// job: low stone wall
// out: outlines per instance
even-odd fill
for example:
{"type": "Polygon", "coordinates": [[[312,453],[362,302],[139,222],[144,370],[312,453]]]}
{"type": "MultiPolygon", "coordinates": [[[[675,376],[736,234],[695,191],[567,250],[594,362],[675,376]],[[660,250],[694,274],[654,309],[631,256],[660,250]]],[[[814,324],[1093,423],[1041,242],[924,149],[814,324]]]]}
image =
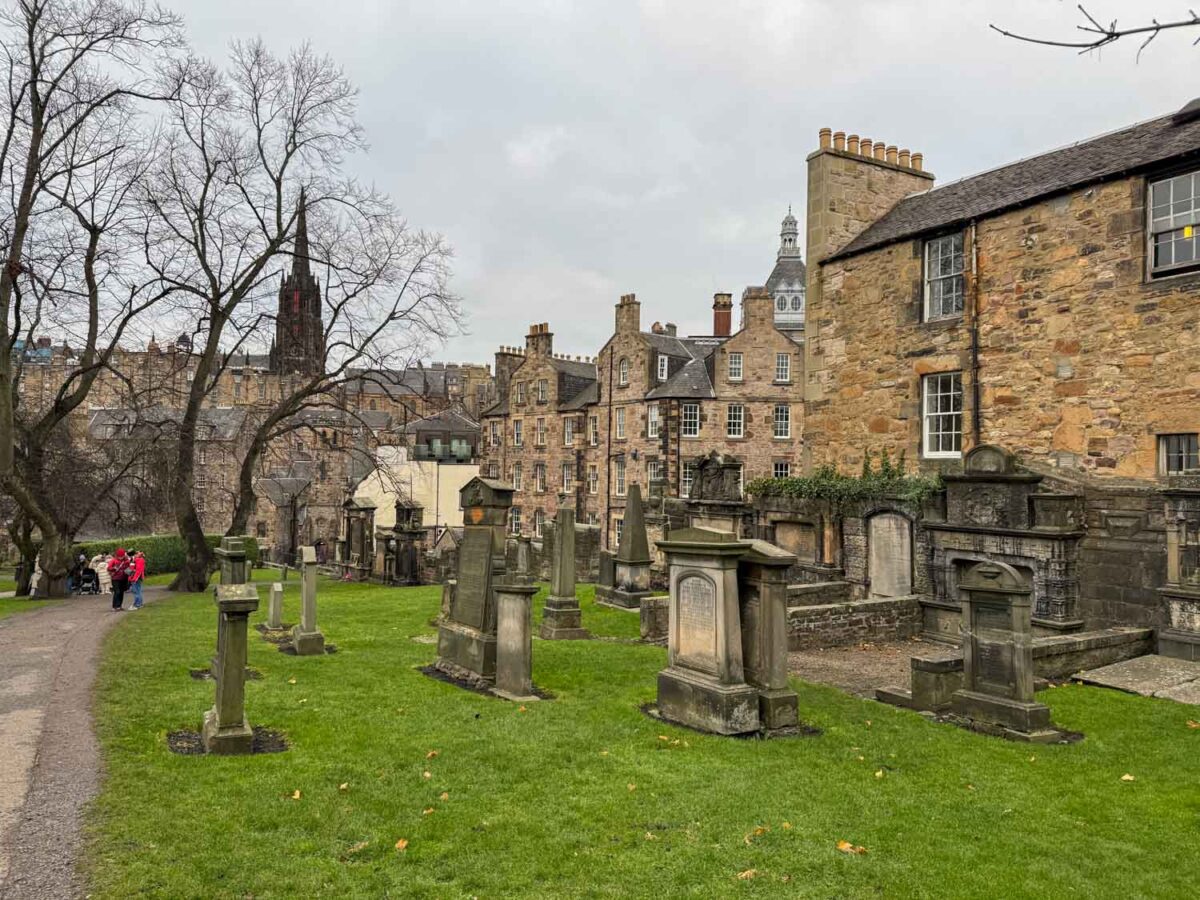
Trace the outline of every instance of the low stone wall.
{"type": "Polygon", "coordinates": [[[850,602],[852,585],[843,581],[831,581],[833,582],[789,584],[787,588],[787,603],[789,607],[796,606],[812,606],[844,604],[850,602]]]}
{"type": "Polygon", "coordinates": [[[915,596],[893,598],[878,598],[830,604],[791,606],[787,609],[788,646],[791,651],[846,645],[865,641],[905,639],[918,634],[921,629],[921,608],[915,596]]]}

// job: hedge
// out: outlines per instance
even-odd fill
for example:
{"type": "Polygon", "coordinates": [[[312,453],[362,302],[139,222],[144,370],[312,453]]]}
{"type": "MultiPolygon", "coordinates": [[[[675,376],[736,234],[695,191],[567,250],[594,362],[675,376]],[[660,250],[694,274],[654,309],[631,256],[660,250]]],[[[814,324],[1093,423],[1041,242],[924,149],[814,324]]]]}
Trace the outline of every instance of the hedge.
{"type": "MultiPolygon", "coordinates": [[[[146,558],[146,566],[148,574],[158,574],[178,571],[183,565],[186,555],[184,542],[178,534],[123,537],[125,538],[87,541],[76,544],[75,553],[84,553],[89,560],[98,553],[111,553],[120,546],[128,550],[140,550],[146,558]]],[[[258,546],[255,537],[243,536],[248,562],[255,563],[258,557],[258,546]]],[[[208,534],[204,537],[209,546],[214,548],[220,545],[223,535],[208,534]]]]}

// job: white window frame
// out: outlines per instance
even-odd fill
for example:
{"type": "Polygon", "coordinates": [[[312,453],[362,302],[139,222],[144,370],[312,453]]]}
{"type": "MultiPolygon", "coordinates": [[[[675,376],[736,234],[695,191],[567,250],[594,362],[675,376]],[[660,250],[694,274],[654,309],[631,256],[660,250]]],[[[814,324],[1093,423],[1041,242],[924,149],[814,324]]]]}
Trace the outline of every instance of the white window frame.
{"type": "Polygon", "coordinates": [[[519,461],[513,464],[512,476],[513,486],[515,491],[519,491],[522,490],[523,477],[523,465],[519,461]]]}
{"type": "Polygon", "coordinates": [[[533,532],[536,537],[542,538],[545,521],[545,515],[543,509],[535,509],[533,525],[533,532]]]}
{"type": "Polygon", "coordinates": [[[1193,475],[1200,474],[1200,459],[1196,459],[1197,467],[1190,467],[1186,464],[1200,455],[1200,451],[1195,446],[1200,443],[1200,438],[1196,433],[1178,432],[1157,435],[1159,470],[1160,474],[1171,476],[1193,475]],[[1185,440],[1191,445],[1175,452],[1170,452],[1170,442],[1185,440]],[[1181,468],[1171,468],[1173,456],[1180,459],[1185,463],[1181,468]]]}
{"type": "Polygon", "coordinates": [[[962,375],[961,371],[926,374],[921,382],[922,454],[925,458],[961,458],[964,416],[962,375]],[[949,435],[953,438],[956,433],[958,438],[958,450],[939,449],[945,442],[940,436],[949,435]],[[949,404],[953,406],[953,398],[957,394],[958,399],[958,410],[942,410],[937,407],[943,406],[943,398],[951,398],[949,404]],[[942,422],[954,423],[957,417],[957,429],[951,428],[945,431],[937,425],[942,422]],[[957,384],[957,392],[945,388],[957,384]],[[933,449],[936,442],[938,449],[933,449]]]}
{"type": "Polygon", "coordinates": [[[488,477],[494,480],[499,478],[499,466],[497,462],[493,461],[488,464],[488,477]]]}
{"type": "Polygon", "coordinates": [[[617,544],[619,547],[623,532],[623,517],[614,520],[615,538],[617,544]]]}
{"type": "Polygon", "coordinates": [[[680,494],[681,498],[688,498],[695,477],[695,467],[694,463],[684,463],[681,470],[680,481],[680,494]]]}
{"type": "Polygon", "coordinates": [[[572,464],[568,462],[561,463],[561,483],[563,492],[568,493],[573,490],[573,469],[572,464]]]}
{"type": "Polygon", "coordinates": [[[660,411],[657,403],[648,405],[647,410],[647,438],[658,438],[660,433],[660,411]]]}
{"type": "Polygon", "coordinates": [[[774,405],[773,416],[773,437],[776,439],[791,439],[791,408],[789,404],[783,403],[778,403],[774,405]]]}
{"type": "Polygon", "coordinates": [[[1180,173],[1151,182],[1147,189],[1147,258],[1150,274],[1160,276],[1180,273],[1200,267],[1200,170],[1180,173]],[[1171,247],[1172,257],[1170,262],[1158,264],[1158,241],[1159,236],[1171,239],[1163,243],[1171,247]],[[1192,258],[1178,263],[1174,261],[1175,245],[1190,243],[1192,258]]]}
{"type": "Polygon", "coordinates": [[[614,461],[614,494],[617,496],[625,496],[627,491],[626,476],[626,465],[623,458],[619,458],[614,461]]]}
{"type": "Polygon", "coordinates": [[[665,354],[660,353],[657,358],[657,381],[664,382],[667,380],[669,371],[669,357],[665,354]]]}
{"type": "Polygon", "coordinates": [[[516,396],[517,403],[523,405],[526,401],[525,383],[520,381],[517,385],[516,396]]]}
{"type": "Polygon", "coordinates": [[[536,492],[545,492],[546,488],[546,464],[542,462],[535,463],[534,476],[534,487],[536,492]]]}
{"type": "Polygon", "coordinates": [[[740,403],[732,403],[727,405],[726,429],[726,439],[741,439],[745,437],[745,406],[740,403]]]}
{"type": "Polygon", "coordinates": [[[546,403],[548,398],[548,386],[547,379],[538,379],[537,386],[537,398],[539,403],[546,403]]]}
{"type": "Polygon", "coordinates": [[[599,474],[597,465],[590,465],[588,469],[588,493],[593,495],[598,494],[598,490],[599,474]]]}
{"type": "Polygon", "coordinates": [[[727,362],[727,377],[730,382],[742,382],[744,375],[744,362],[743,353],[739,351],[732,351],[728,353],[727,362]]]}
{"type": "Polygon", "coordinates": [[[924,321],[935,321],[959,318],[963,315],[965,292],[963,233],[959,232],[925,240],[923,259],[924,309],[924,321]],[[949,287],[951,304],[948,312],[946,306],[946,297],[943,286],[949,287]],[[937,309],[933,308],[935,287],[937,285],[940,305],[937,309]],[[945,270],[942,264],[947,258],[951,261],[945,270]]]}
{"type": "Polygon", "coordinates": [[[626,411],[624,407],[616,408],[615,415],[615,439],[622,440],[626,438],[626,411]]]}
{"type": "Polygon", "coordinates": [[[490,424],[490,442],[492,447],[496,447],[500,446],[499,435],[499,423],[493,420],[490,424]]]}
{"type": "Polygon", "coordinates": [[[512,534],[517,535],[521,534],[521,507],[515,506],[510,508],[510,530],[512,534]]]}
{"type": "Polygon", "coordinates": [[[662,471],[663,465],[661,460],[657,459],[649,459],[647,462],[647,483],[651,483],[662,479],[662,471]]]}
{"type": "Polygon", "coordinates": [[[700,436],[700,403],[683,403],[681,406],[680,427],[681,438],[695,438],[700,436]]]}
{"type": "Polygon", "coordinates": [[[777,479],[790,477],[790,462],[786,461],[774,461],[772,470],[773,478],[777,479]]]}
{"type": "Polygon", "coordinates": [[[563,418],[563,445],[568,447],[573,445],[574,441],[574,429],[575,423],[574,419],[570,417],[563,418]]]}
{"type": "Polygon", "coordinates": [[[629,362],[627,358],[622,357],[619,361],[618,366],[618,386],[627,386],[629,383],[629,362]]]}
{"type": "Polygon", "coordinates": [[[535,447],[545,447],[547,440],[547,428],[545,418],[538,418],[536,422],[535,447]]]}
{"type": "Polygon", "coordinates": [[[598,446],[599,442],[599,420],[597,416],[591,416],[589,419],[589,445],[593,447],[598,446]]]}
{"type": "Polygon", "coordinates": [[[523,420],[513,420],[513,445],[515,448],[519,448],[523,447],[523,420]]]}
{"type": "Polygon", "coordinates": [[[775,366],[775,383],[791,383],[791,354],[777,352],[775,366]]]}

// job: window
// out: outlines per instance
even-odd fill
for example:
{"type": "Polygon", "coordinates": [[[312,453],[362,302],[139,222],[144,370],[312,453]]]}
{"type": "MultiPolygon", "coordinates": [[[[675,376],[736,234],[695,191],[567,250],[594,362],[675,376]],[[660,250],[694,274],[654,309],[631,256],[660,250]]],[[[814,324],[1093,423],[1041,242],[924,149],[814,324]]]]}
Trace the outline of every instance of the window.
{"type": "Polygon", "coordinates": [[[693,403],[683,403],[681,410],[681,435],[684,437],[698,437],[700,433],[700,409],[699,404],[693,403]]]}
{"type": "Polygon", "coordinates": [[[511,533],[515,535],[519,535],[521,531],[521,507],[511,507],[510,522],[511,533]]]}
{"type": "Polygon", "coordinates": [[[740,438],[744,437],[745,412],[744,406],[740,404],[730,404],[727,408],[727,428],[726,432],[728,438],[740,438]]]}
{"type": "Polygon", "coordinates": [[[265,398],[265,381],[260,378],[257,383],[257,396],[259,401],[263,401],[265,398]]]}
{"type": "Polygon", "coordinates": [[[791,355],[787,353],[777,353],[775,365],[775,382],[787,383],[791,381],[791,355]]]}
{"type": "Polygon", "coordinates": [[[535,463],[534,476],[535,482],[534,489],[538,492],[544,492],[546,489],[546,468],[544,463],[535,463]]]}
{"type": "Polygon", "coordinates": [[[498,463],[494,462],[490,462],[488,468],[488,477],[496,480],[499,476],[499,470],[498,463]]]}
{"type": "Polygon", "coordinates": [[[923,380],[923,447],[925,457],[957,457],[961,455],[962,445],[962,393],[961,372],[926,375],[923,380]]]}
{"type": "Polygon", "coordinates": [[[233,393],[235,400],[240,399],[242,391],[242,380],[240,376],[234,376],[233,393]]]}
{"type": "Polygon", "coordinates": [[[588,469],[588,474],[587,478],[588,482],[588,494],[598,494],[598,467],[595,465],[590,465],[588,469]]]}
{"type": "Polygon", "coordinates": [[[536,421],[536,446],[543,447],[546,445],[546,422],[544,418],[538,418],[536,421]]]}
{"type": "Polygon", "coordinates": [[[208,451],[207,447],[201,446],[197,448],[197,464],[202,466],[208,464],[208,451]]]}
{"type": "Polygon", "coordinates": [[[728,355],[728,380],[733,381],[741,381],[743,378],[743,354],[740,352],[730,352],[728,355]]]}
{"type": "Polygon", "coordinates": [[[787,312],[788,300],[786,296],[779,296],[776,301],[776,309],[780,312],[787,312]]]}
{"type": "Polygon", "coordinates": [[[514,447],[519,448],[523,446],[523,424],[521,420],[514,420],[513,425],[513,439],[514,447]]]}
{"type": "Polygon", "coordinates": [[[525,389],[525,385],[523,382],[517,384],[517,394],[516,398],[518,404],[524,404],[526,398],[525,389]]]}
{"type": "Polygon", "coordinates": [[[932,320],[960,316],[963,310],[963,238],[961,232],[927,241],[925,245],[925,320],[932,320]]]}
{"type": "Polygon", "coordinates": [[[563,446],[572,446],[574,442],[574,429],[575,423],[574,419],[568,417],[563,420],[563,446]]]}
{"type": "Polygon", "coordinates": [[[615,535],[616,541],[619,547],[623,532],[623,518],[615,520],[614,524],[615,528],[615,535]]]}
{"type": "Polygon", "coordinates": [[[537,383],[537,399],[539,403],[546,403],[548,398],[548,384],[546,379],[540,379],[537,383]]]}
{"type": "Polygon", "coordinates": [[[623,408],[617,408],[616,413],[615,438],[619,440],[626,438],[626,410],[623,408]]]}
{"type": "Polygon", "coordinates": [[[568,493],[573,490],[573,468],[571,463],[562,463],[561,470],[561,479],[562,491],[568,493]]]}
{"type": "Polygon", "coordinates": [[[777,461],[773,463],[773,477],[777,479],[786,478],[790,477],[790,463],[786,461],[777,461]]]}
{"type": "Polygon", "coordinates": [[[492,447],[496,447],[500,446],[499,435],[499,423],[495,421],[490,423],[490,443],[492,447]]]}
{"type": "Polygon", "coordinates": [[[1195,227],[1200,221],[1200,172],[1181,175],[1153,183],[1150,187],[1150,224],[1152,264],[1152,272],[1183,269],[1200,263],[1200,234],[1195,227]]]}
{"type": "Polygon", "coordinates": [[[660,430],[659,407],[657,404],[651,404],[647,409],[647,438],[655,438],[659,437],[660,430]]]}
{"type": "Polygon", "coordinates": [[[618,368],[618,383],[621,387],[629,384],[629,364],[628,359],[623,358],[619,361],[618,368]]]}
{"type": "Polygon", "coordinates": [[[519,463],[514,463],[512,471],[512,482],[514,489],[518,491],[522,490],[523,470],[522,464],[518,462],[519,463]]]}
{"type": "Polygon", "coordinates": [[[773,436],[778,439],[790,438],[790,406],[787,404],[776,404],[774,408],[773,419],[773,436]]]}
{"type": "Polygon", "coordinates": [[[648,482],[653,482],[661,480],[663,475],[663,466],[660,460],[653,459],[647,461],[647,478],[648,482]]]}
{"type": "Polygon", "coordinates": [[[594,447],[599,445],[598,421],[598,417],[592,415],[589,419],[589,444],[594,447]]]}
{"type": "Polygon", "coordinates": [[[693,463],[684,463],[681,474],[681,497],[686,498],[690,495],[695,473],[695,467],[693,463]]]}
{"type": "Polygon", "coordinates": [[[537,537],[542,537],[545,519],[543,510],[537,509],[534,514],[534,535],[537,537]]]}
{"type": "Polygon", "coordinates": [[[1167,475],[1200,474],[1200,437],[1196,434],[1168,434],[1159,436],[1159,460],[1160,472],[1167,475]]]}
{"type": "Polygon", "coordinates": [[[626,466],[623,458],[619,458],[614,462],[615,494],[618,496],[625,496],[626,492],[626,466]]]}
{"type": "Polygon", "coordinates": [[[669,369],[669,357],[664,354],[659,354],[657,358],[657,375],[658,381],[663,382],[667,380],[669,369]]]}

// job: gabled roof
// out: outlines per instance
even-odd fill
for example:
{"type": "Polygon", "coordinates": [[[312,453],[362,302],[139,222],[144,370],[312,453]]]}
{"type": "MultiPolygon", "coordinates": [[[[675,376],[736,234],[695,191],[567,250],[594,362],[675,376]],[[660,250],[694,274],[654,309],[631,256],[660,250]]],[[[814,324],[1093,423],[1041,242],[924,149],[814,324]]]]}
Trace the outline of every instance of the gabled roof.
{"type": "MultiPolygon", "coordinates": [[[[123,408],[101,408],[91,410],[88,423],[89,436],[94,439],[135,438],[150,438],[158,431],[176,428],[183,419],[183,409],[157,406],[143,409],[123,408]]],[[[240,407],[205,407],[200,410],[197,422],[199,441],[233,441],[241,434],[247,417],[247,411],[240,407]]]]}
{"type": "Polygon", "coordinates": [[[672,377],[646,394],[647,399],[681,398],[686,399],[714,399],[716,395],[708,365],[708,357],[692,359],[672,377]]]}
{"type": "Polygon", "coordinates": [[[1167,115],[907,197],[840,250],[830,255],[823,262],[836,260],[925,233],[964,224],[972,220],[1017,208],[1039,199],[1114,178],[1144,171],[1175,159],[1200,156],[1200,121],[1194,120],[1177,124],[1167,115]]]}
{"type": "Polygon", "coordinates": [[[785,256],[779,258],[767,280],[765,287],[768,292],[774,293],[782,282],[798,282],[803,286],[806,276],[806,265],[800,257],[785,256]]]}
{"type": "Polygon", "coordinates": [[[456,408],[450,408],[429,416],[410,422],[405,429],[406,434],[415,434],[419,431],[478,431],[480,426],[476,421],[464,412],[456,408]]]}

